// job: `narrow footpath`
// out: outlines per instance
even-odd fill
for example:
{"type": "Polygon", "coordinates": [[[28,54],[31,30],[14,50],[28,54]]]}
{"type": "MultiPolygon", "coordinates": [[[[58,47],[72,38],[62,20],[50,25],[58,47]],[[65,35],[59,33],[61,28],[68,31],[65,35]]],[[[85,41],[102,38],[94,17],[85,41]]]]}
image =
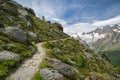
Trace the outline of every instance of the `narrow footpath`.
{"type": "Polygon", "coordinates": [[[39,69],[38,67],[39,65],[42,61],[45,55],[45,51],[42,47],[41,44],[43,43],[38,43],[40,44],[37,44],[38,51],[32,56],[33,57],[29,59],[24,62],[18,69],[18,71],[17,69],[15,73],[14,73],[8,78],[5,80],[31,80],[34,75],[39,69]]]}

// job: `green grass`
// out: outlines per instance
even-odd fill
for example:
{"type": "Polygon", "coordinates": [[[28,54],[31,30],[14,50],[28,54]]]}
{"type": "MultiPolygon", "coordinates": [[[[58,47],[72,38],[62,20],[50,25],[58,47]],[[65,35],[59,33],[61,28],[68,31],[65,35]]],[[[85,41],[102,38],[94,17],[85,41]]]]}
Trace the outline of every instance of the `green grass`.
{"type": "MultiPolygon", "coordinates": [[[[21,58],[29,57],[33,55],[31,54],[35,53],[28,47],[29,46],[21,43],[15,42],[8,38],[8,37],[1,34],[0,35],[1,35],[0,38],[0,43],[1,47],[0,45],[0,51],[6,50],[9,51],[14,52],[18,54],[20,54],[21,58]]],[[[35,45],[30,45],[33,46],[35,48],[36,48],[35,45]]]]}
{"type": "MultiPolygon", "coordinates": [[[[33,52],[34,53],[31,49],[32,48],[27,47],[29,46],[21,43],[20,43],[12,41],[10,38],[4,35],[0,34],[1,35],[0,38],[0,51],[5,51],[3,50],[8,51],[10,51],[16,53],[20,55],[20,59],[21,61],[25,59],[24,58],[32,56],[33,52]]],[[[9,60],[0,60],[0,77],[1,79],[5,76],[9,74],[11,71],[11,70],[15,64],[19,64],[18,61],[14,60],[15,59],[11,59],[9,60]]],[[[34,45],[33,46],[35,49],[34,45]]]]}
{"type": "Polygon", "coordinates": [[[81,55],[76,56],[76,61],[77,65],[81,68],[81,67],[85,67],[86,65],[86,60],[84,56],[80,54],[81,55]]]}
{"type": "Polygon", "coordinates": [[[41,76],[39,72],[37,72],[32,79],[33,80],[43,80],[45,79],[41,76]]]}
{"type": "Polygon", "coordinates": [[[79,67],[85,66],[86,62],[85,64],[86,61],[85,58],[83,54],[83,51],[82,50],[86,48],[78,42],[80,41],[78,41],[72,38],[66,38],[62,40],[52,41],[54,42],[48,42],[43,45],[43,47],[47,48],[46,49],[46,52],[49,57],[51,57],[59,59],[64,62],[72,65],[71,61],[75,62],[79,67]]]}
{"type": "Polygon", "coordinates": [[[2,77],[6,75],[7,75],[10,70],[8,70],[14,66],[17,61],[18,63],[18,60],[14,59],[10,59],[8,60],[0,60],[0,77],[2,77]]]}
{"type": "MultiPolygon", "coordinates": [[[[66,38],[64,39],[59,40],[48,42],[47,42],[42,45],[46,50],[47,57],[55,58],[60,60],[65,63],[70,65],[78,69],[78,71],[85,71],[81,73],[88,72],[85,74],[89,73],[87,69],[86,68],[87,62],[86,64],[86,59],[83,53],[83,51],[85,48],[84,46],[79,43],[80,42],[72,38],[66,38]]],[[[78,73],[76,75],[77,78],[74,79],[76,79],[81,77],[81,75],[82,74],[78,73]]]]}
{"type": "Polygon", "coordinates": [[[103,60],[99,61],[99,56],[95,54],[93,50],[89,49],[87,49],[78,41],[72,38],[67,38],[63,39],[54,41],[47,42],[42,45],[45,49],[46,47],[46,51],[47,57],[55,58],[61,60],[61,61],[70,65],[74,67],[78,70],[78,73],[76,74],[76,78],[80,78],[84,75],[90,76],[90,72],[95,72],[101,74],[108,72],[109,75],[109,70],[108,66],[112,66],[108,63],[109,64],[104,64],[104,61],[106,60],[103,60]],[[86,58],[85,53],[84,55],[84,51],[85,51],[92,55],[95,58],[86,58]]]}
{"type": "MultiPolygon", "coordinates": [[[[15,41],[11,38],[10,37],[3,34],[0,34],[0,51],[6,50],[17,53],[18,54],[21,56],[21,60],[22,62],[25,58],[30,57],[35,53],[29,46],[31,46],[36,49],[36,42],[43,42],[48,41],[55,40],[57,41],[49,42],[48,42],[43,45],[46,49],[47,57],[52,57],[61,60],[61,61],[70,65],[78,69],[79,73],[83,74],[88,75],[89,73],[89,68],[86,69],[86,67],[94,67],[95,70],[92,71],[98,71],[97,68],[99,67],[97,64],[97,60],[96,58],[96,63],[94,60],[90,60],[94,62],[92,63],[93,62],[88,63],[89,58],[88,60],[87,60],[84,54],[84,51],[86,51],[90,53],[94,53],[91,51],[93,50],[87,49],[78,41],[72,38],[68,38],[69,36],[61,31],[61,30],[56,29],[57,26],[53,26],[52,23],[50,23],[44,20],[42,20],[34,16],[34,12],[26,9],[28,12],[28,16],[29,16],[32,27],[33,28],[29,28],[27,25],[27,22],[25,18],[27,17],[21,18],[19,17],[20,13],[18,12],[18,8],[25,8],[23,7],[17,6],[13,4],[8,2],[8,0],[2,0],[4,4],[1,4],[0,7],[0,25],[3,27],[13,26],[14,27],[18,27],[18,25],[20,25],[19,28],[20,28],[27,32],[33,32],[37,34],[37,40],[28,39],[29,44],[25,44],[19,43],[15,41]],[[87,66],[90,64],[92,64],[92,66],[87,66]],[[66,38],[62,40],[58,40],[61,39],[64,38],[66,38]],[[95,66],[97,65],[97,67],[95,66]]],[[[15,64],[19,63],[19,62],[12,60],[3,60],[5,61],[0,61],[0,78],[8,74],[15,64]]],[[[49,64],[44,61],[38,66],[42,69],[42,68],[51,67],[49,64]]],[[[32,80],[43,80],[43,79],[39,73],[38,71],[33,78],[32,80]]],[[[100,65],[102,65],[101,63],[100,65]]],[[[101,69],[103,69],[102,67],[101,69]]]]}
{"type": "Polygon", "coordinates": [[[120,66],[118,67],[116,67],[117,72],[120,74],[120,66]]]}
{"type": "MultiPolygon", "coordinates": [[[[18,27],[19,24],[19,28],[20,28],[27,32],[33,32],[37,34],[37,40],[33,40],[29,38],[28,39],[29,44],[25,44],[17,42],[10,37],[5,35],[1,33],[0,34],[0,51],[4,51],[5,50],[10,51],[16,53],[20,55],[20,61],[22,61],[26,58],[31,57],[35,52],[29,47],[32,46],[35,50],[36,52],[36,42],[40,42],[52,40],[63,38],[65,38],[69,36],[67,35],[61,31],[56,29],[52,26],[51,25],[53,24],[46,22],[48,21],[42,20],[36,17],[33,11],[29,9],[24,9],[27,10],[28,14],[27,16],[30,18],[30,23],[31,21],[32,28],[28,27],[27,25],[26,16],[22,16],[23,18],[20,17],[21,14],[18,12],[18,8],[25,8],[19,5],[20,6],[18,6],[14,4],[11,3],[7,0],[6,1],[2,0],[2,4],[0,6],[0,27],[6,27],[10,26],[14,27],[18,27]]],[[[4,62],[1,62],[0,67],[0,74],[1,76],[6,74],[10,72],[11,68],[10,66],[4,65],[2,63],[7,63],[7,61],[2,61],[4,62]]],[[[43,64],[41,65],[46,66],[47,66],[49,65],[43,64]]],[[[16,63],[14,64],[18,64],[20,63],[16,63]]]]}
{"type": "MultiPolygon", "coordinates": [[[[39,67],[40,69],[49,68],[52,66],[43,60],[39,65],[39,67]]],[[[41,76],[40,72],[36,72],[32,79],[33,80],[43,80],[45,79],[41,76]]]]}
{"type": "Polygon", "coordinates": [[[39,66],[40,69],[46,68],[50,68],[51,66],[51,65],[44,61],[42,61],[39,66]]]}

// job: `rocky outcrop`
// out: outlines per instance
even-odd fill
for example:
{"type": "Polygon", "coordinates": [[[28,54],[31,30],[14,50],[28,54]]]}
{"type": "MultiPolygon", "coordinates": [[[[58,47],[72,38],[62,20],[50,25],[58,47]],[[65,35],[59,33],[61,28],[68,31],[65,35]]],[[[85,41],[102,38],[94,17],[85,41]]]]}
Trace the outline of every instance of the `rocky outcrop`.
{"type": "Polygon", "coordinates": [[[28,41],[27,42],[28,38],[27,32],[24,31],[24,30],[14,27],[7,27],[5,28],[0,28],[0,33],[2,33],[8,36],[9,37],[10,37],[16,41],[22,43],[27,43],[28,41]]]}
{"type": "Polygon", "coordinates": [[[36,41],[37,40],[37,36],[36,33],[30,32],[28,32],[29,36],[29,37],[31,40],[35,40],[36,41]]]}
{"type": "Polygon", "coordinates": [[[21,57],[17,54],[12,52],[6,51],[1,51],[0,54],[0,60],[4,60],[13,59],[19,59],[21,57]]]}
{"type": "Polygon", "coordinates": [[[52,58],[47,58],[46,60],[53,68],[54,69],[58,71],[60,73],[72,79],[72,77],[73,79],[76,73],[75,68],[74,68],[71,66],[62,62],[59,60],[52,58]]]}
{"type": "Polygon", "coordinates": [[[62,74],[58,73],[58,71],[50,68],[44,68],[46,69],[42,69],[40,72],[40,73],[43,77],[45,80],[64,80],[64,78],[62,74]]]}
{"type": "Polygon", "coordinates": [[[56,22],[51,24],[53,25],[52,26],[56,29],[62,31],[63,31],[63,29],[62,25],[56,22]]]}

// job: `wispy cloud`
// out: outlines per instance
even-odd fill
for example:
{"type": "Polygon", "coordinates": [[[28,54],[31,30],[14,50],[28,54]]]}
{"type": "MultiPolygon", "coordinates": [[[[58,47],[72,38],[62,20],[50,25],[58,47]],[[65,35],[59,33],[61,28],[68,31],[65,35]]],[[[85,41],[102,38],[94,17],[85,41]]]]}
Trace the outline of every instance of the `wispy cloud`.
{"type": "Polygon", "coordinates": [[[66,27],[64,27],[64,32],[66,32],[68,34],[74,34],[79,32],[80,33],[84,32],[88,32],[97,28],[98,27],[102,27],[108,25],[116,24],[120,23],[120,15],[106,20],[99,21],[95,21],[91,23],[81,23],[81,22],[70,25],[66,25],[66,27]]]}
{"type": "Polygon", "coordinates": [[[52,21],[57,22],[63,25],[64,26],[68,24],[67,21],[66,21],[62,19],[56,18],[52,18],[52,21]]]}
{"type": "Polygon", "coordinates": [[[56,12],[54,8],[55,7],[52,7],[50,3],[49,3],[45,0],[44,0],[41,2],[40,2],[37,0],[36,1],[32,1],[32,7],[35,11],[37,16],[42,17],[40,16],[45,16],[46,18],[55,17],[56,17],[56,12]]]}
{"type": "Polygon", "coordinates": [[[73,34],[80,32],[89,31],[91,31],[89,30],[93,27],[90,28],[90,23],[75,23],[77,24],[68,25],[67,24],[65,28],[64,26],[64,32],[70,35],[73,34]]]}
{"type": "Polygon", "coordinates": [[[120,2],[117,3],[111,6],[104,10],[104,14],[102,14],[102,18],[106,18],[115,17],[116,15],[120,15],[120,2]]]}
{"type": "Polygon", "coordinates": [[[107,19],[108,20],[97,21],[93,22],[91,26],[102,26],[114,24],[120,23],[120,15],[118,16],[117,16],[113,18],[107,19]]]}
{"type": "Polygon", "coordinates": [[[38,17],[44,16],[48,19],[51,20],[53,18],[60,18],[61,15],[63,15],[66,9],[65,4],[62,2],[58,0],[14,0],[22,4],[23,5],[31,8],[34,9],[35,12],[38,17]]]}
{"type": "Polygon", "coordinates": [[[35,12],[37,16],[41,18],[43,16],[45,16],[46,19],[51,21],[58,22],[62,24],[64,28],[64,32],[71,34],[79,32],[87,32],[92,30],[98,27],[107,25],[120,23],[120,1],[118,0],[15,0],[23,5],[31,8],[34,9],[35,12]]]}

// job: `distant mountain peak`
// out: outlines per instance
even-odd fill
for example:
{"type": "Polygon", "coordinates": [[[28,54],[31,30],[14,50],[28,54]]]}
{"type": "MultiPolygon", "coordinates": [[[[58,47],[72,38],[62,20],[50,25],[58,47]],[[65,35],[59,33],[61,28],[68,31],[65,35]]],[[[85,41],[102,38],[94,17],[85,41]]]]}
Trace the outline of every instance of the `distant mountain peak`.
{"type": "Polygon", "coordinates": [[[95,52],[98,52],[104,54],[109,54],[108,58],[110,59],[111,63],[115,64],[116,65],[120,65],[119,61],[120,55],[119,56],[120,50],[120,24],[116,24],[114,25],[108,25],[101,28],[98,28],[90,32],[86,33],[79,34],[79,36],[83,42],[85,42],[89,47],[90,45],[90,48],[95,50],[95,52]]]}
{"type": "Polygon", "coordinates": [[[107,25],[101,28],[100,27],[90,32],[86,33],[83,32],[82,34],[79,34],[80,38],[88,44],[91,45],[98,40],[102,39],[106,37],[112,37],[113,34],[114,36],[118,33],[120,33],[120,25],[118,24],[117,24],[112,26],[108,25],[107,25]]]}

